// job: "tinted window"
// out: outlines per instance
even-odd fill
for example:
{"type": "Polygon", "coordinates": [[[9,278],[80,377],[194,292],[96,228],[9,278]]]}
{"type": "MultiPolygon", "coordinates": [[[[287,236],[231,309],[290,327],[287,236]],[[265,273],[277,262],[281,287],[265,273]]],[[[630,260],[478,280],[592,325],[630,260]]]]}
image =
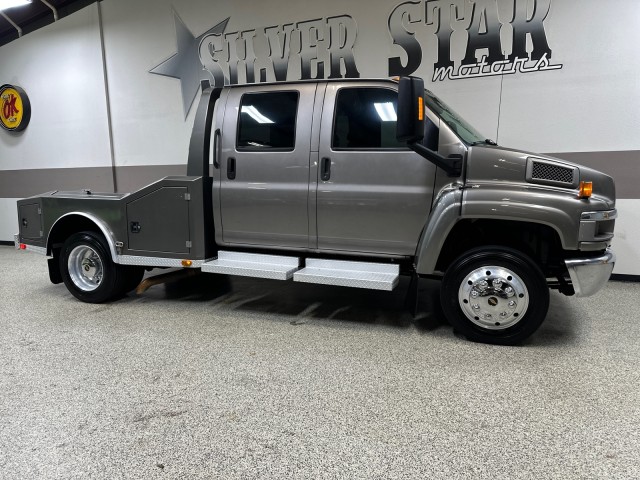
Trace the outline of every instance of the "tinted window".
{"type": "Polygon", "coordinates": [[[293,150],[295,145],[295,130],[298,99],[298,92],[271,92],[267,93],[246,94],[242,96],[238,125],[237,147],[241,149],[269,150],[274,149],[293,150]]]}
{"type": "Polygon", "coordinates": [[[406,144],[396,141],[397,103],[397,92],[388,89],[374,88],[343,88],[338,92],[332,144],[333,149],[357,149],[406,148],[406,144]]]}

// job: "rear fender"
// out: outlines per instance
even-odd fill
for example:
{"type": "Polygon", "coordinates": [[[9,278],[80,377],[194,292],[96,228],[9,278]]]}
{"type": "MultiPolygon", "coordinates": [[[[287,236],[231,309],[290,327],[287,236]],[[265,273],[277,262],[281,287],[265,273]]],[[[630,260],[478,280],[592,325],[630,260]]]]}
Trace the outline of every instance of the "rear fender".
{"type": "Polygon", "coordinates": [[[58,218],[51,228],[47,238],[47,255],[53,255],[53,243],[59,228],[60,228],[74,217],[81,217],[90,221],[98,228],[103,235],[108,245],[111,256],[114,263],[118,263],[118,256],[115,242],[113,234],[105,222],[90,213],[80,212],[70,212],[58,218]]]}

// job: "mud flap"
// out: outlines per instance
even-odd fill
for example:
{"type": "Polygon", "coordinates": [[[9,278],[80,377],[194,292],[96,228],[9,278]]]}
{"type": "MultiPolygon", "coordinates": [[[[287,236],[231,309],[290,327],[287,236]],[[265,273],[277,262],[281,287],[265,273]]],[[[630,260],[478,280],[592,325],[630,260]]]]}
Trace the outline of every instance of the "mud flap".
{"type": "Polygon", "coordinates": [[[59,257],[54,257],[47,260],[48,265],[49,275],[50,281],[54,284],[59,284],[63,282],[59,264],[59,257]]]}

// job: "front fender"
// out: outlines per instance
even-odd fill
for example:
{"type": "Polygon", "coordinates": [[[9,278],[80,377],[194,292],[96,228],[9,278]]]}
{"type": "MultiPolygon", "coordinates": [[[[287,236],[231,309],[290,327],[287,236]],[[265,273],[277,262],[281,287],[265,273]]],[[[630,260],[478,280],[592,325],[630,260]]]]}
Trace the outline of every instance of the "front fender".
{"type": "Polygon", "coordinates": [[[416,270],[418,274],[424,275],[433,274],[443,245],[449,233],[460,217],[463,194],[462,186],[459,184],[453,184],[444,188],[440,193],[431,212],[421,236],[419,240],[416,252],[416,270]]]}
{"type": "Polygon", "coordinates": [[[582,212],[586,209],[591,209],[595,211],[608,208],[605,202],[597,198],[593,198],[586,200],[577,198],[574,191],[563,189],[554,189],[531,185],[509,185],[484,183],[474,185],[464,190],[461,214],[461,219],[484,219],[503,220],[543,224],[549,226],[557,232],[563,249],[568,250],[578,250],[580,246],[579,242],[580,222],[582,212]]]}
{"type": "Polygon", "coordinates": [[[596,197],[586,200],[576,198],[575,192],[562,189],[552,189],[538,186],[483,183],[476,183],[463,188],[455,183],[444,188],[438,197],[419,240],[416,252],[416,272],[421,275],[429,275],[435,273],[436,265],[443,246],[451,231],[458,221],[479,219],[500,220],[525,223],[535,223],[548,226],[557,232],[563,250],[580,250],[580,227],[581,215],[586,209],[595,211],[607,209],[608,205],[601,199],[596,197]]]}

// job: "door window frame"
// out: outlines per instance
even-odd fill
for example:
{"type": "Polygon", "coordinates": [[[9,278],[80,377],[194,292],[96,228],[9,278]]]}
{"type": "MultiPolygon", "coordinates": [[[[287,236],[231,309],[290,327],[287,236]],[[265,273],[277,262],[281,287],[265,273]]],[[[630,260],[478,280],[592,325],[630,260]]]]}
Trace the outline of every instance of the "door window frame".
{"type": "MultiPolygon", "coordinates": [[[[407,147],[372,147],[360,148],[338,147],[334,147],[333,142],[337,118],[337,110],[339,95],[343,90],[352,89],[367,89],[388,90],[398,95],[398,90],[396,89],[385,86],[346,86],[337,88],[333,104],[333,112],[332,125],[330,135],[330,150],[338,152],[366,152],[370,151],[393,152],[404,152],[412,150],[407,147]]],[[[396,103],[396,109],[397,107],[397,101],[396,103]]]]}
{"type": "Polygon", "coordinates": [[[236,135],[234,148],[236,152],[292,152],[296,150],[297,142],[298,121],[300,106],[300,90],[265,90],[267,91],[253,92],[245,92],[241,94],[238,105],[238,110],[236,122],[236,135]],[[242,111],[243,99],[249,95],[272,94],[279,94],[282,93],[296,93],[296,108],[294,121],[293,140],[293,147],[277,147],[243,146],[239,146],[240,122],[242,111]]]}

